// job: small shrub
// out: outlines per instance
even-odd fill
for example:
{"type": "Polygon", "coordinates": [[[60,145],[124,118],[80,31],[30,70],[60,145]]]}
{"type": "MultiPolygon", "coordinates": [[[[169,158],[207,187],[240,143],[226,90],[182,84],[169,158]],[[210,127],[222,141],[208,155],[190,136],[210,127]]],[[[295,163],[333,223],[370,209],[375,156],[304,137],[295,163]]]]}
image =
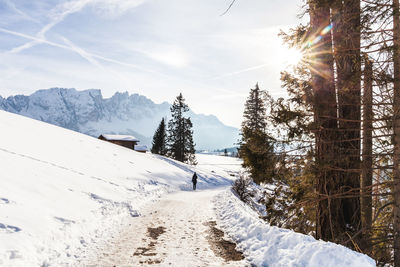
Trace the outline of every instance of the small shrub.
{"type": "Polygon", "coordinates": [[[248,202],[253,195],[252,191],[249,188],[252,182],[251,178],[244,174],[240,174],[238,178],[238,179],[235,180],[232,186],[232,190],[236,193],[241,200],[245,202],[248,202]]]}

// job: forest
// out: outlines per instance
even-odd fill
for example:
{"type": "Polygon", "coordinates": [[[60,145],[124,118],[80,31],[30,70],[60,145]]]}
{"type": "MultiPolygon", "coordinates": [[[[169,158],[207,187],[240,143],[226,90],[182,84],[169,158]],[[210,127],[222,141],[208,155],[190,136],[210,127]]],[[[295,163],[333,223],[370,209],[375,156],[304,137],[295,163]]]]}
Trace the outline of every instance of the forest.
{"type": "Polygon", "coordinates": [[[241,132],[240,154],[254,182],[263,185],[265,189],[262,201],[269,212],[264,219],[271,224],[312,235],[316,238],[337,243],[371,256],[381,266],[387,265],[400,266],[400,62],[400,17],[398,0],[309,0],[303,2],[301,18],[309,18],[308,23],[302,23],[280,34],[287,46],[301,50],[302,58],[298,64],[281,72],[282,87],[287,91],[287,98],[273,98],[266,89],[259,88],[258,84],[251,90],[246,102],[241,132]]]}

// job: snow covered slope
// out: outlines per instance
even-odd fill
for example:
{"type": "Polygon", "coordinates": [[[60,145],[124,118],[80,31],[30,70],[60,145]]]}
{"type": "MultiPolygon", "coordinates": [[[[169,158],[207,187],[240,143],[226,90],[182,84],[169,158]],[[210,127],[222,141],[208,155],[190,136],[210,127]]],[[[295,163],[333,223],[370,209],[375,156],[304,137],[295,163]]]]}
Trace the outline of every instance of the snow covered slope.
{"type": "MultiPolygon", "coordinates": [[[[140,139],[142,144],[149,146],[154,132],[162,118],[170,115],[170,106],[167,102],[156,104],[144,96],[136,94],[121,93],[117,92],[110,98],[103,98],[100,90],[95,89],[80,91],[73,89],[53,88],[46,90],[39,90],[29,96],[19,95],[4,98],[0,97],[0,109],[29,117],[96,137],[103,133],[126,134],[133,135],[140,139]]],[[[189,112],[194,126],[194,140],[197,145],[196,149],[215,149],[233,146],[238,140],[238,129],[224,125],[213,115],[208,116],[189,112]]]]}
{"type": "MultiPolygon", "coordinates": [[[[127,218],[138,215],[142,206],[166,192],[189,189],[191,180],[192,168],[182,163],[149,154],[143,154],[85,135],[7,112],[0,111],[0,190],[0,266],[46,266],[50,263],[58,265],[72,262],[88,245],[114,229],[117,231],[127,218]]],[[[199,174],[199,187],[204,188],[223,184],[228,185],[231,181],[213,172],[197,170],[199,174]]],[[[226,174],[219,170],[219,174],[230,177],[226,174]]]]}
{"type": "Polygon", "coordinates": [[[228,190],[216,196],[214,200],[219,225],[232,240],[238,244],[238,248],[244,252],[246,259],[256,266],[293,267],[298,266],[321,267],[319,266],[330,267],[342,266],[363,267],[369,267],[376,266],[374,260],[363,254],[351,250],[343,246],[328,242],[316,240],[311,236],[298,233],[290,230],[284,229],[269,225],[262,220],[256,212],[233,195],[232,191],[228,190]]]}
{"type": "MultiPolygon", "coordinates": [[[[204,214],[198,218],[197,224],[203,225],[204,220],[218,219],[218,224],[238,245],[248,260],[258,266],[374,266],[374,261],[366,256],[334,244],[315,240],[309,236],[269,226],[258,218],[257,214],[234,196],[230,190],[225,190],[240,169],[240,161],[234,158],[209,155],[197,155],[199,163],[196,168],[164,157],[136,152],[95,138],[11,113],[0,111],[0,199],[0,266],[80,266],[99,244],[115,236],[121,236],[133,220],[143,212],[159,207],[160,202],[154,203],[162,195],[166,206],[171,205],[171,199],[187,203],[178,207],[168,207],[183,217],[175,218],[185,227],[194,231],[187,234],[195,239],[205,234],[202,228],[193,228],[192,221],[197,213],[194,203],[202,209],[204,214]],[[194,170],[198,173],[198,188],[203,192],[179,192],[170,197],[165,193],[191,190],[191,176],[194,170]],[[211,204],[210,199],[217,186],[223,191],[211,204]]],[[[170,228],[166,236],[178,231],[166,213],[166,216],[152,215],[170,228]]],[[[172,247],[164,259],[172,262],[179,256],[172,247]]],[[[180,251],[185,250],[189,255],[191,247],[179,246],[180,251]]],[[[202,252],[207,255],[207,243],[203,242],[202,252]]],[[[181,244],[179,237],[173,236],[176,244],[181,244]]],[[[128,246],[127,255],[133,255],[128,246]]],[[[140,218],[146,222],[146,214],[140,218]]],[[[202,258],[196,258],[200,263],[202,258]]]]}

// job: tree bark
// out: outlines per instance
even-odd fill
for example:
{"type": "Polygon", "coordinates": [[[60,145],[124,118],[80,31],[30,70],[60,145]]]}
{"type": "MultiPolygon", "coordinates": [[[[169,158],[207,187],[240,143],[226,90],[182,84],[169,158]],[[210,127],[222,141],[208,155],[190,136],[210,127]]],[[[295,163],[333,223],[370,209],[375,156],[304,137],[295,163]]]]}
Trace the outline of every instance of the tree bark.
{"type": "Polygon", "coordinates": [[[394,45],[393,56],[394,78],[394,84],[393,115],[394,147],[393,166],[394,164],[393,177],[394,182],[393,189],[393,196],[394,200],[393,213],[394,249],[394,267],[400,267],[400,50],[400,23],[399,0],[393,0],[393,29],[394,45]]]}
{"type": "MultiPolygon", "coordinates": [[[[336,82],[338,98],[339,124],[340,134],[338,137],[340,152],[336,162],[342,170],[352,169],[360,169],[361,162],[360,157],[361,107],[361,67],[360,44],[361,37],[360,32],[361,24],[360,17],[361,11],[360,4],[360,0],[334,0],[332,7],[333,33],[334,51],[336,71],[336,82]],[[356,131],[353,129],[360,129],[356,131]]],[[[339,243],[348,239],[348,234],[352,235],[360,230],[361,224],[360,197],[353,197],[351,198],[343,198],[340,202],[339,213],[336,221],[339,225],[339,234],[336,238],[339,243]]],[[[345,171],[340,173],[338,191],[345,195],[351,190],[353,195],[360,187],[360,174],[345,171]]],[[[360,240],[351,240],[358,244],[360,240]]],[[[362,238],[359,234],[358,239],[362,238]]]]}
{"type": "MultiPolygon", "coordinates": [[[[314,98],[313,105],[314,113],[316,149],[316,191],[318,195],[323,196],[335,194],[336,186],[335,172],[328,167],[334,160],[336,156],[335,143],[335,138],[337,126],[337,113],[336,98],[333,67],[332,42],[332,36],[329,28],[330,24],[330,8],[325,1],[317,0],[309,0],[310,9],[311,43],[314,43],[310,52],[313,58],[311,67],[312,77],[312,85],[314,98]]],[[[316,213],[316,238],[320,238],[326,240],[333,240],[337,231],[337,227],[334,221],[337,214],[335,214],[335,205],[330,198],[319,201],[316,213]]]]}
{"type": "Polygon", "coordinates": [[[361,193],[362,195],[361,200],[361,218],[363,238],[362,247],[363,252],[368,254],[371,250],[371,245],[369,241],[372,221],[372,180],[373,176],[372,167],[372,121],[373,117],[372,102],[373,98],[372,89],[373,88],[372,79],[373,71],[372,66],[372,62],[365,54],[364,65],[363,109],[363,116],[362,157],[361,193]]]}

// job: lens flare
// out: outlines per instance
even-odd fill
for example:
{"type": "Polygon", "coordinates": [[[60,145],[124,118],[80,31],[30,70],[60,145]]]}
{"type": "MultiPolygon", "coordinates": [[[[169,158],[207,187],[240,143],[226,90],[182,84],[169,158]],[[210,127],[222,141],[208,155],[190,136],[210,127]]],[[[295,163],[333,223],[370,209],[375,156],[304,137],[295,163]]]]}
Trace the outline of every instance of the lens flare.
{"type": "Polygon", "coordinates": [[[319,31],[314,35],[310,36],[308,40],[304,40],[304,45],[302,48],[302,52],[303,50],[305,55],[303,61],[312,72],[326,78],[330,78],[331,71],[326,71],[328,67],[324,61],[325,60],[320,60],[321,56],[325,55],[332,54],[331,48],[327,47],[325,41],[330,41],[328,35],[334,27],[332,23],[323,28],[323,29],[319,31]]]}
{"type": "Polygon", "coordinates": [[[324,35],[328,33],[332,28],[332,24],[331,24],[327,26],[321,31],[321,35],[324,35]]]}
{"type": "Polygon", "coordinates": [[[322,30],[321,30],[320,34],[313,39],[309,41],[308,40],[307,46],[310,47],[320,42],[323,38],[323,36],[330,32],[333,27],[333,24],[330,24],[327,26],[322,30]]]}

